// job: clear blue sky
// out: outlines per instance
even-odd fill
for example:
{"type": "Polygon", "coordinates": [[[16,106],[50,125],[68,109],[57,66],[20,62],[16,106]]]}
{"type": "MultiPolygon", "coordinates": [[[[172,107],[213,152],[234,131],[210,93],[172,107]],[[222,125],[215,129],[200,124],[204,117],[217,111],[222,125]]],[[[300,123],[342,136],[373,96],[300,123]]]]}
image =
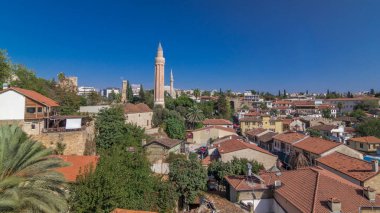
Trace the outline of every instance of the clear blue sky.
{"type": "Polygon", "coordinates": [[[111,86],[120,87],[122,77],[134,83],[143,83],[146,88],[152,88],[154,73],[154,59],[158,41],[162,42],[166,59],[166,80],[168,85],[170,67],[174,69],[175,87],[210,89],[217,88],[238,90],[251,89],[276,92],[285,88],[289,91],[321,91],[330,90],[351,91],[375,89],[380,91],[380,0],[317,0],[313,1],[297,0],[228,0],[166,0],[74,1],[67,0],[61,1],[26,1],[0,1],[0,48],[6,49],[14,62],[24,64],[36,71],[39,76],[53,79],[59,71],[78,76],[80,85],[93,86],[100,88],[111,86]]]}

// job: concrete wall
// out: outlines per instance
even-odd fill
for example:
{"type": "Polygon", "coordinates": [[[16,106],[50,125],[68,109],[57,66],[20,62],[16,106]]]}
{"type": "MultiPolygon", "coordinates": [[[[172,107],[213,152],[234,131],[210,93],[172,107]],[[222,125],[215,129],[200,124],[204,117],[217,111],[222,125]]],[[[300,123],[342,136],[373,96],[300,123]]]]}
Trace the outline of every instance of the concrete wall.
{"type": "Polygon", "coordinates": [[[147,153],[147,157],[148,159],[151,163],[155,163],[159,161],[164,161],[168,156],[170,152],[177,153],[179,153],[180,149],[180,144],[170,149],[170,150],[161,145],[160,145],[157,143],[153,143],[144,147],[147,153]]]}
{"type": "Polygon", "coordinates": [[[135,124],[140,127],[147,129],[153,128],[152,127],[152,120],[153,112],[148,112],[144,113],[133,113],[125,114],[126,122],[127,123],[135,124]]]}
{"type": "Polygon", "coordinates": [[[220,138],[226,136],[232,135],[236,135],[238,134],[227,131],[222,130],[214,128],[210,128],[212,129],[208,129],[195,131],[192,132],[193,136],[193,138],[190,138],[186,141],[188,142],[197,144],[202,145],[206,145],[209,140],[211,139],[215,139],[220,138]]]}
{"type": "Polygon", "coordinates": [[[374,189],[375,189],[377,194],[380,194],[380,174],[378,173],[377,175],[365,181],[363,185],[366,187],[369,186],[374,189]]]}
{"type": "Polygon", "coordinates": [[[235,157],[240,158],[245,158],[249,160],[255,160],[260,163],[262,163],[264,167],[266,170],[270,168],[275,165],[276,165],[277,157],[278,156],[275,156],[264,153],[251,149],[242,149],[244,150],[239,150],[234,152],[226,153],[221,155],[221,158],[223,162],[227,162],[232,160],[234,156],[235,157]]]}
{"type": "Polygon", "coordinates": [[[0,94],[0,120],[24,120],[25,112],[25,103],[26,101],[24,96],[14,91],[11,90],[0,94]]]}

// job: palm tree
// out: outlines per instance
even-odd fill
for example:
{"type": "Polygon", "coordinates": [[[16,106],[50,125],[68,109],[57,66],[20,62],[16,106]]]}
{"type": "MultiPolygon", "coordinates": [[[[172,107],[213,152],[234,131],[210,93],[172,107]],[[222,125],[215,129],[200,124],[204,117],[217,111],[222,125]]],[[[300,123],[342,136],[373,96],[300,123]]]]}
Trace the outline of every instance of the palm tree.
{"type": "Polygon", "coordinates": [[[13,126],[0,126],[0,212],[40,212],[42,213],[67,212],[68,206],[66,197],[67,193],[67,187],[63,175],[53,170],[66,165],[61,159],[50,157],[51,153],[51,149],[46,149],[43,145],[28,138],[24,132],[19,127],[13,126]]]}
{"type": "Polygon", "coordinates": [[[199,97],[200,97],[201,93],[199,89],[194,89],[193,93],[196,99],[197,101],[199,97]]]}
{"type": "Polygon", "coordinates": [[[203,111],[198,108],[199,107],[194,106],[188,109],[188,113],[186,115],[186,120],[190,123],[192,124],[192,128],[194,129],[196,123],[203,121],[204,119],[203,111]]]}

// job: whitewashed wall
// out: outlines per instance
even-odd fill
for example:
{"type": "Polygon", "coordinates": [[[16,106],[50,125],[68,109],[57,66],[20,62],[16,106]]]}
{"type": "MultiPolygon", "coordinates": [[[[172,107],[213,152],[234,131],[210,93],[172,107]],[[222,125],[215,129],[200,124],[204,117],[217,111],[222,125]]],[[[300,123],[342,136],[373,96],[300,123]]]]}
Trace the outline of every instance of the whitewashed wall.
{"type": "Polygon", "coordinates": [[[12,91],[8,91],[1,94],[0,95],[0,120],[24,120],[25,112],[25,97],[16,92],[12,91]]]}

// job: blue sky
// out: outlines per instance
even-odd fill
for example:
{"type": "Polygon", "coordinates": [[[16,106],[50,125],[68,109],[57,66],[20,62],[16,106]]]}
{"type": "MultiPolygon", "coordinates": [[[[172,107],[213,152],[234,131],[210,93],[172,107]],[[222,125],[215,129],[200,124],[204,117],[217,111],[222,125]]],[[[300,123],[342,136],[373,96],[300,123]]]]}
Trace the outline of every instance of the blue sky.
{"type": "Polygon", "coordinates": [[[173,69],[176,87],[210,89],[217,88],[239,90],[252,89],[275,92],[284,89],[288,91],[323,91],[327,90],[352,91],[375,89],[380,91],[380,1],[354,0],[320,0],[310,1],[298,0],[266,1],[242,0],[179,0],[91,1],[16,1],[0,1],[0,48],[6,49],[14,62],[23,64],[36,71],[39,76],[52,79],[59,72],[78,76],[80,85],[93,86],[100,88],[111,86],[120,87],[122,77],[134,83],[143,83],[146,88],[152,88],[154,73],[154,59],[158,41],[162,41],[166,63],[166,79],[168,84],[170,67],[173,69]]]}

